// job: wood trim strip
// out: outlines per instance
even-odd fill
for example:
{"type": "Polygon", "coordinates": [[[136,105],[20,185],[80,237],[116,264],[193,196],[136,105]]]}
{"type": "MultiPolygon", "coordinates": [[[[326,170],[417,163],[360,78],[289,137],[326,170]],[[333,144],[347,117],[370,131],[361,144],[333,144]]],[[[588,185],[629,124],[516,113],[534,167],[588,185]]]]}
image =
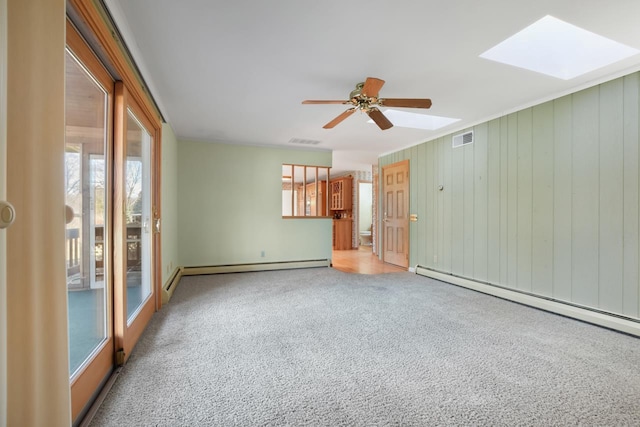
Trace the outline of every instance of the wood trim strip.
{"type": "Polygon", "coordinates": [[[126,115],[126,93],[123,82],[116,82],[114,93],[114,146],[113,169],[114,173],[113,184],[113,252],[114,256],[113,267],[113,294],[115,350],[124,349],[124,340],[126,329],[126,294],[125,290],[126,278],[125,264],[126,248],[126,240],[122,232],[117,232],[126,229],[126,225],[123,214],[124,206],[124,188],[125,166],[124,161],[126,150],[126,123],[123,119],[126,115]]]}

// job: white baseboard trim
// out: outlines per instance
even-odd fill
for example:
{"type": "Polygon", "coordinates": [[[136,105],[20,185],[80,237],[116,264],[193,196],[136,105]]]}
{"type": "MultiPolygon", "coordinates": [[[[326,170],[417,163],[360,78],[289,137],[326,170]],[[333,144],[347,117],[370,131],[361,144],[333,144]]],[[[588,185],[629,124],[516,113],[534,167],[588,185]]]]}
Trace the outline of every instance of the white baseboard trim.
{"type": "Polygon", "coordinates": [[[258,263],[246,264],[225,265],[213,266],[192,266],[183,268],[182,275],[200,275],[226,273],[249,272],[265,271],[322,267],[330,267],[330,260],[325,259],[323,260],[291,261],[285,262],[258,263]]]}
{"type": "Polygon", "coordinates": [[[585,307],[578,306],[505,288],[498,286],[479,282],[453,275],[438,272],[418,265],[415,269],[417,274],[477,291],[533,307],[615,330],[640,337],[640,320],[625,317],[614,314],[610,314],[585,307]]]}

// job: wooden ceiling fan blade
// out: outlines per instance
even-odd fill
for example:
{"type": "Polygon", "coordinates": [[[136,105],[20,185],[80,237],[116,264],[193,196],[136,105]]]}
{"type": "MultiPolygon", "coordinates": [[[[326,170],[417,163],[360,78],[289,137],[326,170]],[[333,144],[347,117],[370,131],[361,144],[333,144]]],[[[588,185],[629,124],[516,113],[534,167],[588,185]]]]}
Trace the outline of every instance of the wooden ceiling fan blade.
{"type": "Polygon", "coordinates": [[[324,126],[323,127],[323,128],[328,129],[330,129],[334,127],[355,112],[356,108],[350,108],[335,118],[324,126]]]}
{"type": "Polygon", "coordinates": [[[365,95],[370,98],[377,97],[380,89],[381,89],[385,82],[385,81],[380,79],[371,77],[367,77],[367,78],[361,91],[361,94],[365,95]]]}
{"type": "Polygon", "coordinates": [[[372,120],[381,128],[379,129],[385,130],[391,128],[393,125],[384,115],[381,111],[376,108],[372,108],[367,112],[372,120]]]}
{"type": "Polygon", "coordinates": [[[393,99],[385,98],[378,101],[380,105],[387,107],[394,107],[417,108],[430,108],[432,104],[431,99],[393,99]]]}
{"type": "Polygon", "coordinates": [[[303,103],[301,104],[349,104],[350,102],[351,101],[339,100],[305,100],[301,102],[303,103]]]}

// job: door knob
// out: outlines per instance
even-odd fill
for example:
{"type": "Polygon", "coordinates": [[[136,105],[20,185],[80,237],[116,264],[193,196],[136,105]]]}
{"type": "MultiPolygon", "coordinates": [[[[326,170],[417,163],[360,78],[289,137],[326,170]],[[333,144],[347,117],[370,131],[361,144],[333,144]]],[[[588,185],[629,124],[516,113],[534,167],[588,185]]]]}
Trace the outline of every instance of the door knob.
{"type": "Polygon", "coordinates": [[[9,227],[15,220],[15,210],[13,206],[8,202],[4,201],[0,201],[0,229],[4,229],[9,227]]]}

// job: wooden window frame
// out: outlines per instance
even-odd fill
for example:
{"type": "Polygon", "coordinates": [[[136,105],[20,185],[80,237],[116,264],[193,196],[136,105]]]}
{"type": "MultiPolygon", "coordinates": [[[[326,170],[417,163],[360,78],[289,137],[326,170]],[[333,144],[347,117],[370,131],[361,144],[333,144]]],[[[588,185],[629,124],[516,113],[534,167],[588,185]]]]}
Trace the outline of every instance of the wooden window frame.
{"type": "Polygon", "coordinates": [[[323,211],[330,212],[329,206],[330,198],[330,167],[326,166],[305,165],[284,163],[281,168],[291,167],[291,211],[292,215],[282,215],[282,219],[313,219],[332,218],[332,215],[306,215],[306,208],[303,204],[302,214],[294,215],[296,202],[295,197],[294,184],[295,186],[295,172],[296,168],[302,168],[303,174],[303,181],[302,186],[303,192],[302,199],[306,202],[307,192],[307,173],[308,169],[315,169],[314,179],[316,195],[318,191],[319,175],[319,169],[327,169],[327,175],[326,179],[322,179],[327,182],[324,198],[324,206],[323,211]]]}

